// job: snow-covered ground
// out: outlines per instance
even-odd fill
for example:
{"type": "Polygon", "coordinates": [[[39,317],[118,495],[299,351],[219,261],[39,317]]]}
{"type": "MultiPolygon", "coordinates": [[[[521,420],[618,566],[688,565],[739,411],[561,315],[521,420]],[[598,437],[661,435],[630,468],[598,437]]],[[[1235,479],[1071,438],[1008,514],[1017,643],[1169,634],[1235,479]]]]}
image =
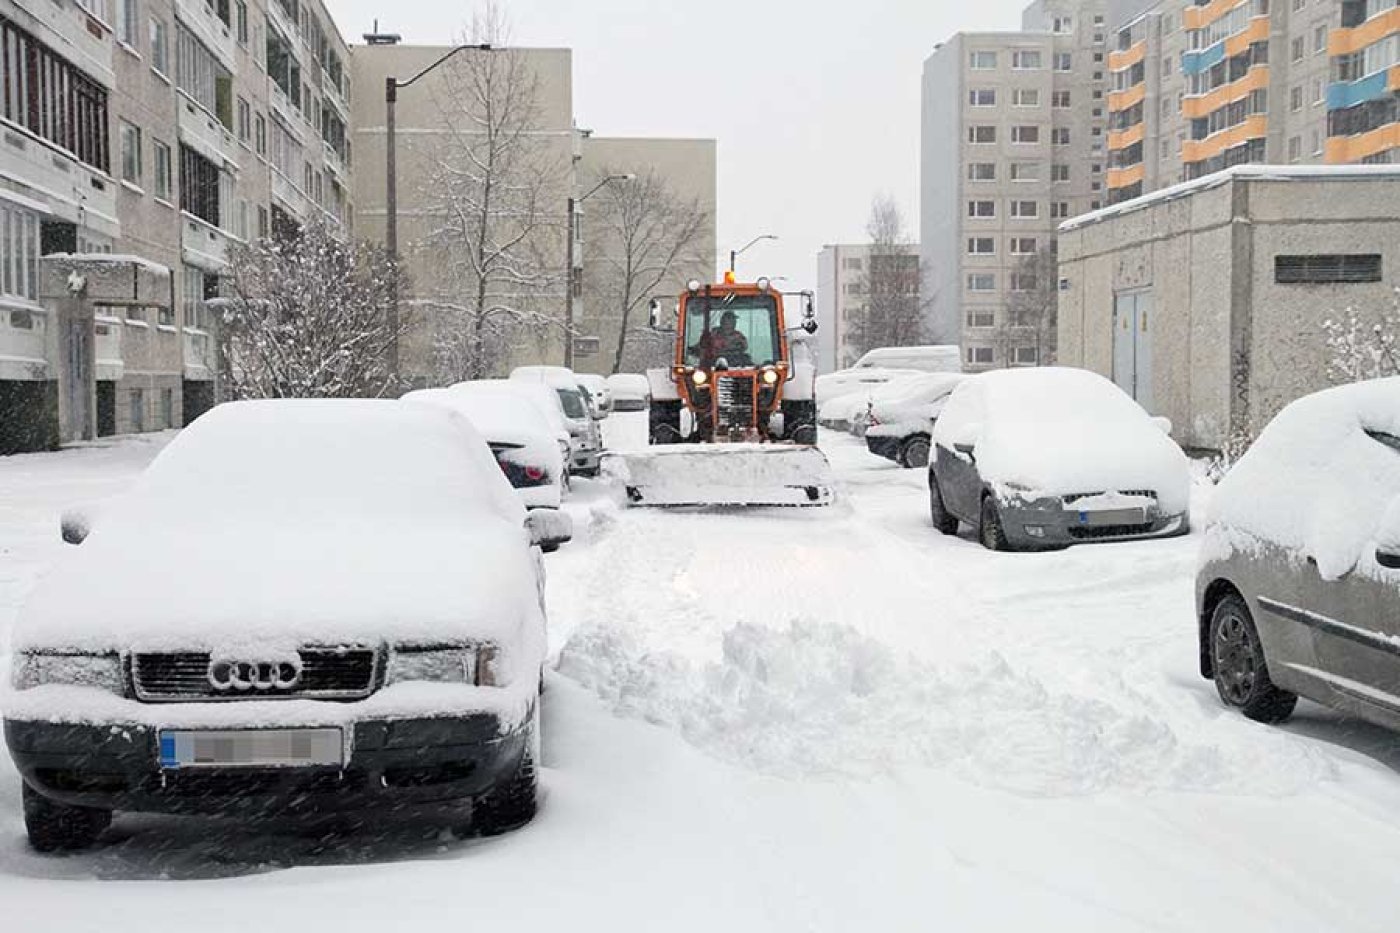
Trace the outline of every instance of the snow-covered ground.
{"type": "MultiPolygon", "coordinates": [[[[559,665],[545,696],[544,805],[534,824],[506,838],[450,843],[430,827],[400,822],[356,834],[123,814],[100,849],[72,857],[37,857],[24,844],[16,775],[0,763],[0,904],[16,929],[246,928],[250,923],[344,930],[469,928],[548,930],[1383,930],[1393,925],[1393,866],[1400,862],[1400,741],[1305,703],[1287,728],[1260,727],[1221,710],[1212,687],[1196,675],[1191,580],[1199,538],[1107,545],[1043,555],[997,555],[931,530],[922,472],[898,470],[849,437],[824,434],[842,497],[832,509],[729,513],[628,511],[606,485],[578,480],[571,503],[579,538],[549,560],[552,649],[559,665]]],[[[0,644],[33,577],[59,556],[57,511],[120,490],[160,444],[135,440],[60,454],[0,459],[0,644]]],[[[603,427],[614,446],[645,444],[645,415],[615,415],[603,427]]]]}

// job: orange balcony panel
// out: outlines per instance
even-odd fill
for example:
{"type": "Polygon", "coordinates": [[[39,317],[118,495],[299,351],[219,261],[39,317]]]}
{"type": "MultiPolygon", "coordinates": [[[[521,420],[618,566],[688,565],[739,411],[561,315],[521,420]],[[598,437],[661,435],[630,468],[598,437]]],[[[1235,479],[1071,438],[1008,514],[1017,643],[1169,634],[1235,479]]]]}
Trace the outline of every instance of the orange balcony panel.
{"type": "Polygon", "coordinates": [[[1267,118],[1263,115],[1256,115],[1248,118],[1242,123],[1202,140],[1184,142],[1182,152],[1182,160],[1188,163],[1206,160],[1252,139],[1264,138],[1267,134],[1267,118]]]}
{"type": "Polygon", "coordinates": [[[1388,89],[1392,91],[1400,91],[1400,65],[1392,67],[1389,71],[1388,78],[1388,89]]]}
{"type": "Polygon", "coordinates": [[[1201,29],[1213,23],[1235,8],[1249,2],[1249,0],[1215,0],[1204,6],[1188,6],[1183,11],[1183,26],[1188,29],[1201,29]]]}
{"type": "Polygon", "coordinates": [[[1144,123],[1140,123],[1121,131],[1108,133],[1107,144],[1109,150],[1123,150],[1143,140],[1145,128],[1144,123]]]}
{"type": "Polygon", "coordinates": [[[1245,76],[1234,82],[1224,85],[1205,95],[1185,98],[1182,105],[1182,115],[1188,119],[1204,118],[1221,107],[1247,96],[1255,90],[1267,89],[1269,82],[1269,67],[1265,65],[1256,65],[1246,72],[1245,76]]]}
{"type": "Polygon", "coordinates": [[[1113,92],[1108,95],[1108,108],[1110,112],[1117,112],[1129,109],[1145,99],[1146,88],[1144,84],[1139,84],[1126,90],[1113,92]]]}
{"type": "Polygon", "coordinates": [[[1357,163],[1368,157],[1396,148],[1400,148],[1400,123],[1392,123],[1369,132],[1349,137],[1332,137],[1327,140],[1325,159],[1330,164],[1342,164],[1357,163]]]}
{"type": "Polygon", "coordinates": [[[1145,180],[1145,165],[1140,163],[1123,169],[1111,169],[1107,174],[1107,185],[1110,190],[1124,188],[1145,180]]]}
{"type": "Polygon", "coordinates": [[[1328,51],[1331,56],[1347,55],[1361,50],[1390,35],[1400,32],[1400,7],[1394,7],[1387,12],[1375,17],[1359,26],[1348,29],[1335,29],[1330,33],[1328,41],[1328,51]]]}
{"type": "Polygon", "coordinates": [[[1227,59],[1244,53],[1251,45],[1268,41],[1270,32],[1270,23],[1268,15],[1252,18],[1246,29],[1239,33],[1228,38],[1225,43],[1225,55],[1227,59]]]}
{"type": "Polygon", "coordinates": [[[1143,61],[1146,54],[1146,39],[1137,42],[1125,50],[1110,52],[1108,59],[1108,67],[1111,72],[1124,71],[1143,61]]]}

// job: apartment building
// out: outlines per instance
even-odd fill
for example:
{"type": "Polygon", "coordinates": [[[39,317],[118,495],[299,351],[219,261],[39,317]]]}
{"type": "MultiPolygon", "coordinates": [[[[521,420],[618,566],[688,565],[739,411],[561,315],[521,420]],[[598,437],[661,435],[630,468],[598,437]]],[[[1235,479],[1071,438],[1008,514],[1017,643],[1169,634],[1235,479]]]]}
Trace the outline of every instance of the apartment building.
{"type": "Polygon", "coordinates": [[[1251,163],[1388,163],[1400,147],[1400,17],[1395,0],[1124,0],[1109,7],[1115,47],[1111,55],[1109,203],[1116,203],[1236,165],[1251,163]]]}
{"type": "MultiPolygon", "coordinates": [[[[818,255],[818,280],[816,292],[816,305],[819,327],[815,340],[817,347],[819,372],[830,372],[849,367],[863,352],[851,342],[851,322],[865,310],[871,261],[871,247],[869,243],[825,245],[818,255]]],[[[920,261],[920,247],[915,243],[901,248],[911,264],[920,261]]]]}
{"type": "Polygon", "coordinates": [[[1017,292],[1054,287],[1028,271],[1038,253],[1052,249],[1057,225],[1065,219],[1102,206],[1106,198],[1108,54],[1107,0],[1040,0],[1026,9],[1020,32],[959,33],[938,47],[925,63],[923,75],[921,143],[921,250],[932,343],[961,343],[968,371],[1038,363],[1037,341],[1014,326],[1007,312],[1017,292]]]}
{"type": "Polygon", "coordinates": [[[295,0],[0,0],[4,82],[0,114],[0,452],[50,448],[59,442],[184,425],[216,400],[215,319],[208,302],[218,296],[230,247],[253,236],[323,218],[339,224],[349,222],[347,49],[322,5],[295,0]]]}

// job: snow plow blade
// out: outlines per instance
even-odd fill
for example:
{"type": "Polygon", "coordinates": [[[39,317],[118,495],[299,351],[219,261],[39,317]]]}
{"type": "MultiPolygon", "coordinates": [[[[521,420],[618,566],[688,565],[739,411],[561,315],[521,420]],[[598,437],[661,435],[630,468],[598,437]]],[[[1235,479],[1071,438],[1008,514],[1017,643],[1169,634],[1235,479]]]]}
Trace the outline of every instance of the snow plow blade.
{"type": "Polygon", "coordinates": [[[809,507],[830,505],[833,497],[831,469],[823,453],[815,447],[774,444],[705,444],[655,447],[647,451],[610,456],[605,469],[624,486],[630,505],[653,507],[809,507]]]}

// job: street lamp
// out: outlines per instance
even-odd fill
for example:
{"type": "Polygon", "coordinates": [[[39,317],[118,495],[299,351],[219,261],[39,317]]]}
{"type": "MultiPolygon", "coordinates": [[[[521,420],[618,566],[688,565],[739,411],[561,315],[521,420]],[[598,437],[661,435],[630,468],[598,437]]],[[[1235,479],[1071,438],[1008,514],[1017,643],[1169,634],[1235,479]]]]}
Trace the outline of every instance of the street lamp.
{"type": "Polygon", "coordinates": [[[578,206],[607,185],[615,181],[631,181],[636,178],[634,173],[608,175],[584,195],[577,198],[570,196],[567,200],[567,228],[565,331],[565,367],[572,369],[574,360],[574,303],[576,278],[575,263],[575,234],[577,210],[578,206]]]}
{"type": "Polygon", "coordinates": [[[759,242],[766,240],[778,240],[777,236],[773,234],[762,234],[752,240],[744,246],[736,250],[730,250],[730,256],[729,271],[732,273],[736,271],[736,265],[737,257],[759,242]]]}
{"type": "MultiPolygon", "coordinates": [[[[453,48],[406,81],[398,81],[393,75],[385,78],[386,128],[386,250],[397,268],[399,256],[398,245],[396,153],[396,106],[399,89],[407,88],[460,52],[470,50],[486,52],[498,51],[489,43],[459,45],[453,48]]],[[[391,336],[389,365],[391,374],[397,379],[400,370],[399,347],[399,278],[396,267],[390,283],[391,292],[388,319],[391,336]]]]}

